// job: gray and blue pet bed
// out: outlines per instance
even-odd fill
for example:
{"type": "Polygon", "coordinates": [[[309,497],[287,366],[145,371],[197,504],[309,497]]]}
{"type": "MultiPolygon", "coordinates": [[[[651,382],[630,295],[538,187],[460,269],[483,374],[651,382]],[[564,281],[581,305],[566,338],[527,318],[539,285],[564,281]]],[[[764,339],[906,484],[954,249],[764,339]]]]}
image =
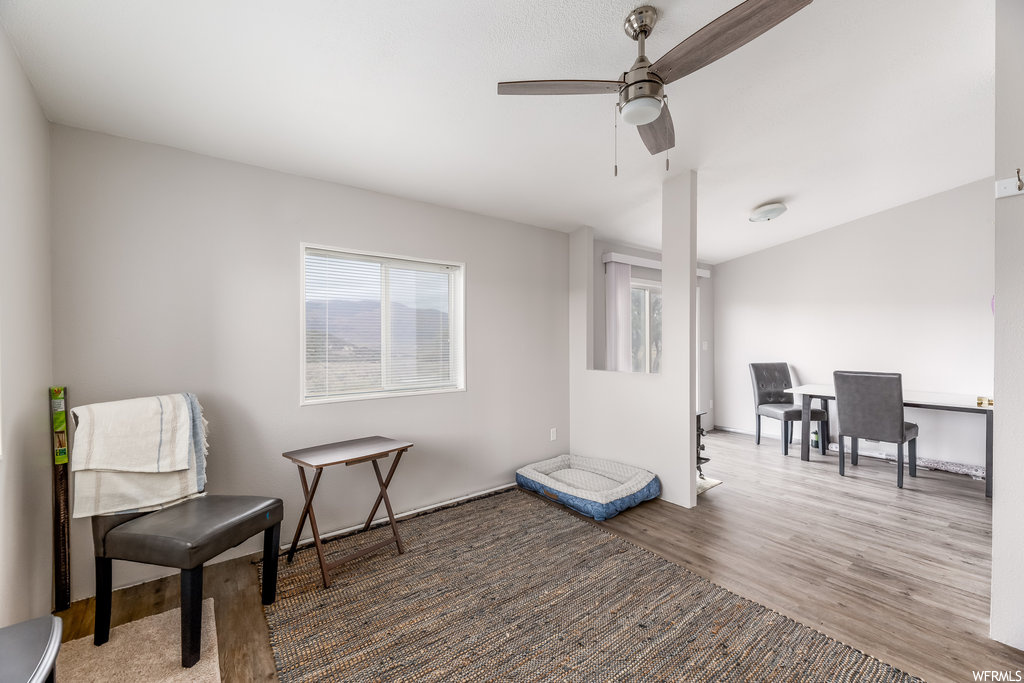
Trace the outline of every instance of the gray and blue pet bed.
{"type": "Polygon", "coordinates": [[[661,484],[657,475],[635,466],[609,460],[571,455],[562,455],[526,466],[516,472],[516,482],[520,487],[541,494],[597,521],[602,521],[642,502],[657,497],[661,491],[661,484]]]}

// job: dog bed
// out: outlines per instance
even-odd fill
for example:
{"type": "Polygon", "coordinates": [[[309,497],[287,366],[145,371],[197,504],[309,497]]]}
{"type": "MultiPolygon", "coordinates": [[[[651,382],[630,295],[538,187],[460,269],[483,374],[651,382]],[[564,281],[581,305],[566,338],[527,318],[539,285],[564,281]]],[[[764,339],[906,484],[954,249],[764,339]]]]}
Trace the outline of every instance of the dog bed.
{"type": "Polygon", "coordinates": [[[516,472],[516,482],[522,488],[534,491],[598,521],[602,521],[642,502],[657,497],[662,490],[658,476],[638,467],[615,461],[566,454],[525,466],[516,472]]]}

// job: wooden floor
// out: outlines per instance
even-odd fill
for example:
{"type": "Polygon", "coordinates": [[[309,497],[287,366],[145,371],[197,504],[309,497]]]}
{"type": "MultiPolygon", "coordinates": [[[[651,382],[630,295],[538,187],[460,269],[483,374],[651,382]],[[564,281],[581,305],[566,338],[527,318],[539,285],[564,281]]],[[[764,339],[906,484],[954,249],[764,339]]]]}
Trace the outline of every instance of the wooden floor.
{"type": "MultiPolygon", "coordinates": [[[[252,556],[209,565],[204,568],[204,598],[213,597],[214,603],[221,678],[225,683],[255,681],[277,681],[277,675],[269,640],[268,630],[262,607],[255,561],[263,554],[258,552],[252,556]]],[[[176,575],[114,591],[111,620],[111,627],[180,607],[179,579],[176,575]]],[[[72,603],[68,610],[56,613],[64,620],[63,642],[92,635],[95,609],[94,598],[72,603]]],[[[167,647],[180,647],[180,642],[176,640],[167,647]]],[[[114,562],[114,577],[116,582],[118,562],[114,562]]]]}
{"type": "Polygon", "coordinates": [[[991,538],[991,500],[984,497],[984,483],[962,475],[919,469],[917,479],[905,478],[905,489],[897,489],[895,464],[864,457],[854,469],[847,461],[846,478],[839,477],[837,456],[811,453],[811,462],[800,462],[798,446],[783,458],[778,440],[764,439],[758,448],[751,437],[717,432],[706,437],[706,453],[713,461],[704,467],[705,475],[725,482],[700,496],[696,509],[687,510],[657,499],[602,523],[609,529],[721,585],[928,681],[972,681],[972,670],[1024,671],[1024,653],[988,639],[991,538]]]}
{"type": "MultiPolygon", "coordinates": [[[[809,464],[780,454],[778,441],[766,439],[756,448],[751,437],[712,432],[707,438],[707,476],[726,482],[700,496],[698,507],[688,510],[660,500],[649,501],[600,525],[733,591],[929,681],[972,681],[972,670],[1024,671],[1024,653],[988,640],[991,502],[984,497],[984,484],[960,475],[922,470],[900,490],[895,487],[895,465],[864,457],[840,479],[836,457],[813,454],[809,464]]],[[[227,682],[277,679],[261,606],[254,557],[207,566],[204,595],[214,598],[222,680],[227,682]]],[[[116,591],[112,608],[114,625],[178,607],[177,576],[116,591]]],[[[77,601],[65,613],[65,640],[92,634],[93,600],[77,601]]]]}

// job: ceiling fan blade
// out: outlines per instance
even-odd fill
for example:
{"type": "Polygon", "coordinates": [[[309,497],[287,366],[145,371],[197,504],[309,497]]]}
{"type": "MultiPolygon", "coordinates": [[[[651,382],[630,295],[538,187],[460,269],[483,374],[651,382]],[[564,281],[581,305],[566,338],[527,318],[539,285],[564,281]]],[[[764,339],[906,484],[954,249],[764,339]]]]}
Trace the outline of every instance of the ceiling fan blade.
{"type": "Polygon", "coordinates": [[[746,0],[691,35],[655,62],[650,69],[666,83],[670,83],[698,70],[739,48],[783,21],[809,4],[813,0],[746,0]]]}
{"type": "Polygon", "coordinates": [[[539,80],[537,81],[525,81],[499,82],[497,86],[497,95],[562,95],[618,93],[623,84],[621,81],[587,80],[539,80]]]}
{"type": "Polygon", "coordinates": [[[674,127],[667,102],[662,107],[660,116],[654,122],[636,127],[641,138],[651,154],[656,155],[675,146],[674,127]]]}

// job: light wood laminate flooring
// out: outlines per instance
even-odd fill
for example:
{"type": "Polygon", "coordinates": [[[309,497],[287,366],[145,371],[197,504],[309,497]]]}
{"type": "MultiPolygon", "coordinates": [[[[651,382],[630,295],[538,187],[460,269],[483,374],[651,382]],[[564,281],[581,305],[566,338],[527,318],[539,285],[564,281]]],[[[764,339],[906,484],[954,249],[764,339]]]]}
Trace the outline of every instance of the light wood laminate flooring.
{"type": "MultiPolygon", "coordinates": [[[[840,479],[836,456],[812,453],[812,462],[800,462],[798,455],[781,456],[778,440],[764,439],[755,447],[752,437],[716,432],[707,436],[707,476],[726,482],[701,495],[696,509],[686,509],[661,500],[650,501],[599,525],[723,586],[928,681],[972,681],[972,670],[1024,671],[1024,653],[988,639],[991,526],[991,501],[984,497],[984,483],[959,475],[921,469],[916,480],[907,477],[904,490],[896,489],[895,465],[864,457],[840,479]]],[[[258,555],[207,566],[204,593],[215,600],[221,674],[224,682],[276,680],[254,562],[258,555]]],[[[178,607],[178,577],[173,576],[115,592],[112,619],[114,625],[178,607]]],[[[91,599],[77,602],[64,612],[66,640],[91,634],[94,604],[91,599]]]]}
{"type": "Polygon", "coordinates": [[[707,476],[725,482],[699,496],[697,508],[687,510],[657,499],[605,522],[602,526],[731,590],[928,681],[973,681],[972,670],[1024,671],[1024,653],[988,639],[991,556],[991,500],[984,497],[984,482],[960,475],[919,468],[917,478],[905,477],[904,490],[896,487],[896,464],[862,456],[856,468],[847,463],[846,477],[839,477],[837,456],[811,452],[811,462],[800,462],[798,446],[783,457],[778,439],[765,439],[756,447],[751,436],[714,432],[706,437],[706,452],[713,460],[703,468],[707,476]]]}

